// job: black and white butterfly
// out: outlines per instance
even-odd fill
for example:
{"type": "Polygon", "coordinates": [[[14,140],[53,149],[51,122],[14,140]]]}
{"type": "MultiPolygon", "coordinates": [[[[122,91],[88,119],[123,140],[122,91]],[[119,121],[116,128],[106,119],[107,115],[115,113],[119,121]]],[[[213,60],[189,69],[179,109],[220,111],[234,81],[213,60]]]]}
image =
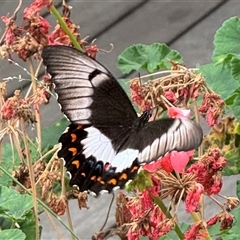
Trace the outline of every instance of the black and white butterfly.
{"type": "Polygon", "coordinates": [[[180,119],[160,119],[155,121],[149,122],[150,112],[144,112],[139,118],[129,99],[122,88],[108,70],[96,61],[92,59],[75,49],[67,46],[48,46],[44,47],[42,55],[44,64],[47,68],[47,72],[51,75],[62,111],[67,117],[71,123],[67,130],[63,133],[59,140],[62,145],[61,149],[58,153],[58,157],[63,158],[67,169],[71,176],[70,185],[77,185],[80,191],[90,191],[96,194],[102,191],[106,191],[110,192],[114,188],[118,187],[123,188],[126,182],[134,178],[141,164],[149,163],[174,150],[179,151],[185,151],[195,149],[201,144],[202,138],[202,130],[197,124],[190,120],[180,119]]]}

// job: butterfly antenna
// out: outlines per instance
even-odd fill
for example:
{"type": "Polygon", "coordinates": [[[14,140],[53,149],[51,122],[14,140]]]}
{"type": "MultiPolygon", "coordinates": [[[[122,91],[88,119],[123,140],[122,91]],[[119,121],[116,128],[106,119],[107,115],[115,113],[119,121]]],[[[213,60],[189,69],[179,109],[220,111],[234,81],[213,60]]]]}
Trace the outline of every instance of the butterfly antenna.
{"type": "Polygon", "coordinates": [[[150,116],[149,121],[153,121],[156,120],[158,112],[158,106],[156,106],[150,109],[151,114],[151,118],[150,116]]]}

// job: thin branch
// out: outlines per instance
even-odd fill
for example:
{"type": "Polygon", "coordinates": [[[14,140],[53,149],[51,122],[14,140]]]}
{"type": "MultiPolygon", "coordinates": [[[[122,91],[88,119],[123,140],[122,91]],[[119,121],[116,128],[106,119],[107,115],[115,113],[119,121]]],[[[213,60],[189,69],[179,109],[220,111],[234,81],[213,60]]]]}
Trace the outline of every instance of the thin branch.
{"type": "Polygon", "coordinates": [[[13,14],[10,18],[10,19],[9,23],[2,36],[0,40],[0,45],[2,45],[3,40],[6,35],[7,32],[10,27],[16,19],[18,11],[19,11],[22,5],[22,0],[19,0],[19,3],[13,14]]]}
{"type": "Polygon", "coordinates": [[[111,208],[113,204],[115,198],[115,194],[113,192],[112,194],[112,199],[110,203],[106,217],[104,222],[102,226],[99,231],[101,232],[104,228],[108,220],[110,214],[111,208]]]}
{"type": "Polygon", "coordinates": [[[28,143],[25,130],[25,122],[23,118],[21,118],[20,121],[23,134],[23,140],[26,153],[27,163],[28,161],[29,174],[31,183],[32,193],[33,204],[36,228],[35,227],[36,240],[39,240],[39,224],[38,215],[37,198],[37,193],[35,183],[34,171],[33,168],[30,154],[30,150],[28,146],[28,143]]]}

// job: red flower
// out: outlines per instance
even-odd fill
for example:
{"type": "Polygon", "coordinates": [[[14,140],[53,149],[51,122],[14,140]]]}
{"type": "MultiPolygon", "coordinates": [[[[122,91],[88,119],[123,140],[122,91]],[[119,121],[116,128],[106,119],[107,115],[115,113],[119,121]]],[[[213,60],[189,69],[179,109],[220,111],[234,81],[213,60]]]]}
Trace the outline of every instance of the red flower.
{"type": "Polygon", "coordinates": [[[96,56],[99,51],[99,49],[97,45],[93,45],[89,46],[85,46],[85,53],[90,57],[93,59],[96,59],[96,56]]]}
{"type": "Polygon", "coordinates": [[[225,211],[222,215],[220,219],[221,224],[220,229],[221,231],[227,229],[232,228],[233,223],[234,215],[230,214],[230,213],[225,211]]]}
{"type": "Polygon", "coordinates": [[[216,214],[215,216],[211,218],[206,222],[207,224],[207,226],[211,226],[216,224],[218,222],[219,218],[218,214],[217,216],[216,214]]]}
{"type": "MultiPolygon", "coordinates": [[[[53,32],[48,36],[48,39],[49,45],[63,45],[72,46],[72,43],[69,37],[61,27],[58,23],[55,28],[53,32]]],[[[64,17],[64,15],[62,18],[66,23],[68,27],[71,32],[75,37],[77,39],[79,38],[78,27],[73,23],[71,21],[68,17],[64,17]]]]}
{"type": "Polygon", "coordinates": [[[52,4],[53,0],[36,0],[31,3],[30,7],[25,8],[24,10],[23,19],[31,18],[31,17],[37,13],[39,13],[44,7],[48,7],[52,4]]]}
{"type": "Polygon", "coordinates": [[[18,55],[18,57],[25,61],[28,57],[33,56],[40,59],[39,53],[39,49],[40,49],[47,44],[47,35],[50,29],[50,25],[47,20],[40,16],[40,12],[43,8],[52,4],[52,0],[34,0],[31,5],[24,10],[23,18],[24,22],[24,26],[17,26],[14,19],[3,16],[2,19],[5,23],[7,27],[6,29],[5,42],[4,44],[6,48],[18,55]]]}
{"type": "Polygon", "coordinates": [[[128,240],[138,240],[140,239],[138,226],[139,225],[135,224],[130,226],[126,235],[128,240]]]}
{"type": "Polygon", "coordinates": [[[159,160],[152,162],[148,164],[143,165],[142,168],[147,171],[151,173],[155,172],[155,171],[161,167],[162,160],[166,157],[162,157],[164,158],[160,158],[159,160]]]}
{"type": "Polygon", "coordinates": [[[214,194],[218,194],[220,191],[222,187],[222,177],[221,172],[224,166],[226,166],[226,159],[221,156],[219,150],[217,149],[211,149],[204,155],[201,158],[197,163],[191,165],[186,171],[186,173],[190,173],[196,175],[198,183],[202,184],[204,188],[204,192],[209,195],[214,194]]]}
{"type": "Polygon", "coordinates": [[[173,92],[171,88],[169,89],[168,90],[164,92],[164,97],[169,101],[172,103],[174,103],[178,100],[177,99],[174,92],[173,92]]]}
{"type": "Polygon", "coordinates": [[[189,151],[185,152],[181,151],[181,152],[174,151],[170,153],[169,153],[155,162],[141,166],[141,167],[149,172],[154,172],[158,169],[162,167],[165,171],[169,173],[173,171],[174,170],[177,172],[181,173],[183,172],[191,157],[193,156],[194,150],[189,151]]]}
{"type": "Polygon", "coordinates": [[[202,222],[201,222],[197,222],[195,223],[191,226],[189,230],[184,233],[184,240],[192,240],[201,239],[205,239],[207,234],[206,231],[203,232],[202,230],[206,230],[204,229],[203,224],[202,222]]]}
{"type": "Polygon", "coordinates": [[[200,184],[196,183],[196,184],[187,194],[185,202],[186,206],[186,211],[189,212],[193,212],[198,210],[198,207],[201,195],[203,194],[204,190],[203,186],[200,184]]]}
{"type": "Polygon", "coordinates": [[[26,103],[25,99],[22,99],[20,96],[20,92],[21,91],[17,90],[14,92],[14,96],[7,99],[3,106],[1,110],[2,118],[5,120],[9,120],[18,118],[18,109],[21,105],[26,103]]]}
{"type": "Polygon", "coordinates": [[[170,157],[172,168],[177,172],[182,173],[185,169],[185,168],[189,161],[192,156],[193,156],[194,150],[190,150],[192,151],[182,152],[184,151],[179,152],[175,151],[171,152],[171,157],[170,157]]]}
{"type": "Polygon", "coordinates": [[[190,114],[190,110],[186,110],[175,107],[171,107],[168,109],[168,113],[169,117],[174,118],[189,118],[190,114]]]}
{"type": "Polygon", "coordinates": [[[220,213],[211,218],[207,221],[207,226],[209,226],[213,225],[217,222],[219,221],[221,223],[220,230],[225,230],[232,227],[233,223],[234,216],[228,212],[226,211],[224,211],[220,213]]]}
{"type": "Polygon", "coordinates": [[[142,168],[146,170],[151,173],[153,173],[158,169],[162,167],[165,171],[169,173],[173,171],[173,166],[172,168],[170,157],[171,159],[171,155],[170,153],[166,155],[158,160],[154,162],[152,162],[148,164],[143,165],[142,168]]]}
{"type": "Polygon", "coordinates": [[[151,239],[158,239],[162,236],[166,234],[171,230],[173,226],[173,222],[171,220],[167,219],[165,215],[158,206],[155,206],[152,212],[151,213],[149,221],[149,226],[150,226],[145,236],[148,236],[150,240],[151,239]]]}
{"type": "Polygon", "coordinates": [[[212,126],[217,123],[217,121],[219,117],[223,110],[224,106],[224,102],[220,97],[220,96],[214,93],[205,93],[203,99],[203,101],[200,107],[198,108],[201,115],[206,116],[206,121],[209,126],[212,126]]]}
{"type": "Polygon", "coordinates": [[[161,159],[160,160],[161,166],[167,173],[171,173],[173,171],[173,167],[171,163],[171,156],[172,155],[168,154],[161,159]]]}
{"type": "Polygon", "coordinates": [[[143,88],[141,84],[140,83],[138,78],[135,78],[134,80],[133,78],[130,84],[131,96],[131,100],[132,98],[133,103],[137,104],[139,108],[143,111],[151,109],[151,104],[147,101],[145,100],[143,92],[143,88]]]}
{"type": "Polygon", "coordinates": [[[1,18],[2,20],[5,24],[7,28],[6,29],[5,41],[7,45],[11,45],[14,42],[15,38],[14,31],[15,27],[13,23],[14,23],[12,19],[5,16],[2,16],[1,18]]]}
{"type": "Polygon", "coordinates": [[[130,199],[127,203],[127,207],[129,210],[131,214],[133,219],[137,219],[140,218],[146,214],[153,206],[153,202],[151,197],[150,196],[148,191],[146,190],[142,191],[144,192],[139,192],[139,195],[135,197],[130,198],[130,199]]]}

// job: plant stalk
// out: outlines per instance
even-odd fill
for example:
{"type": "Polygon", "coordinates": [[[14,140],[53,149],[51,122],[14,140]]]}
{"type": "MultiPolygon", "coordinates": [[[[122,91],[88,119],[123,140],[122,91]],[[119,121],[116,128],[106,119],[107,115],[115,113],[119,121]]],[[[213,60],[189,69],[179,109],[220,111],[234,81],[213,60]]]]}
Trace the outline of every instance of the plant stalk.
{"type": "Polygon", "coordinates": [[[39,225],[38,216],[37,199],[37,195],[35,183],[34,172],[31,159],[30,152],[28,145],[27,136],[26,137],[25,126],[25,122],[23,118],[20,118],[20,122],[22,130],[23,136],[24,147],[26,152],[26,156],[28,164],[30,180],[31,184],[32,192],[33,205],[35,218],[36,226],[35,232],[36,236],[36,240],[39,240],[39,225]]]}

